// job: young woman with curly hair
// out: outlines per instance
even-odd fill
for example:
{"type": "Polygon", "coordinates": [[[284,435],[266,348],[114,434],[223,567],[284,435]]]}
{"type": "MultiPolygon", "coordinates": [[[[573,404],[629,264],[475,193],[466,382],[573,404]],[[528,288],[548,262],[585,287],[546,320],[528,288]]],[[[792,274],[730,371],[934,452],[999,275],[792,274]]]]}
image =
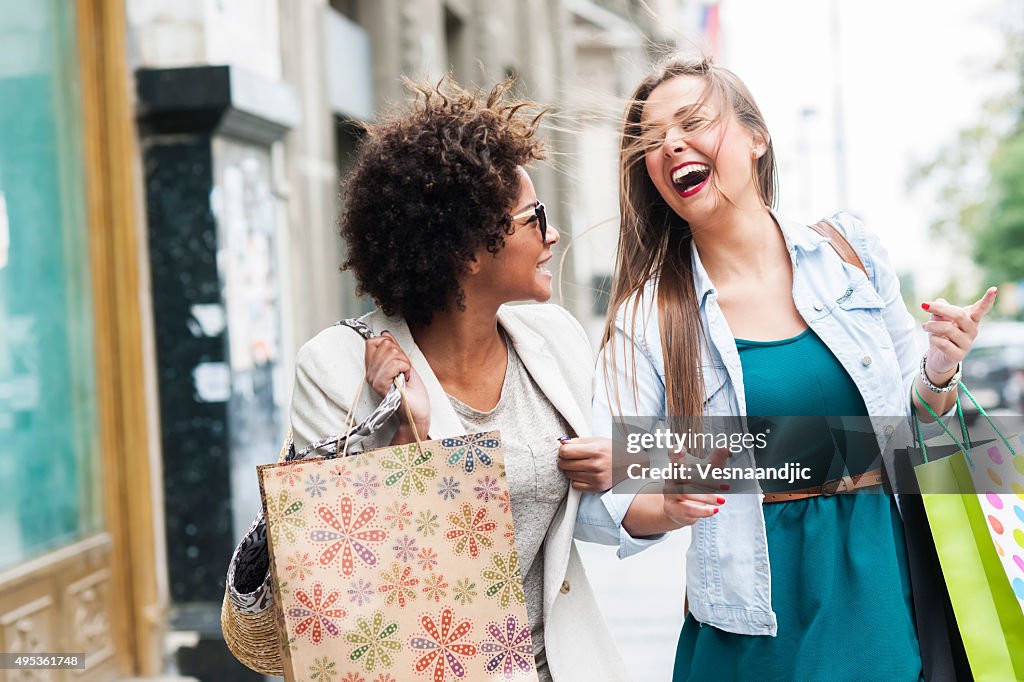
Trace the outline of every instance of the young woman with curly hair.
{"type": "Polygon", "coordinates": [[[368,131],[346,185],[341,230],[349,251],[344,267],[354,271],[361,292],[372,297],[379,308],[361,319],[379,336],[367,342],[346,327],[330,327],[305,344],[298,355],[292,422],[296,448],[337,431],[354,408],[358,420],[370,413],[397,375],[404,374],[413,425],[404,414],[362,444],[366,449],[414,441],[412,424],[425,440],[496,429],[502,432],[513,517],[535,653],[541,680],[625,680],[629,678],[595,602],[573,542],[573,535],[620,546],[620,556],[637,551],[653,539],[634,539],[619,529],[623,507],[605,506],[597,496],[582,493],[610,488],[610,448],[607,440],[588,438],[593,352],[580,325],[566,310],[554,305],[505,305],[514,301],[548,301],[553,291],[548,265],[560,233],[551,225],[524,166],[544,156],[531,106],[512,97],[507,82],[484,94],[465,91],[449,80],[436,87],[418,86],[411,109],[386,115],[368,131]],[[374,388],[353,405],[360,376],[374,388]]]}
{"type": "MultiPolygon", "coordinates": [[[[783,488],[766,481],[746,494],[705,492],[637,496],[623,523],[633,533],[654,533],[692,525],[692,540],[685,564],[689,613],[678,640],[674,680],[918,680],[923,674],[901,517],[894,496],[881,487],[882,464],[890,465],[897,428],[916,414],[924,423],[954,407],[960,363],[977,336],[979,324],[996,299],[994,287],[972,306],[959,307],[938,299],[921,304],[932,313],[926,347],[901,296],[899,280],[879,239],[850,214],[838,213],[816,229],[775,214],[776,174],[773,141],[752,95],[736,75],[702,58],[677,57],[664,62],[637,86],[628,105],[621,142],[620,245],[594,403],[594,432],[609,433],[615,416],[693,424],[797,416],[835,424],[839,416],[877,425],[864,439],[839,430],[799,441],[799,459],[814,477],[783,488]],[[839,488],[870,494],[833,495],[839,488]]],[[[712,454],[718,465],[748,470],[791,463],[798,452],[791,446],[712,454]]]]}

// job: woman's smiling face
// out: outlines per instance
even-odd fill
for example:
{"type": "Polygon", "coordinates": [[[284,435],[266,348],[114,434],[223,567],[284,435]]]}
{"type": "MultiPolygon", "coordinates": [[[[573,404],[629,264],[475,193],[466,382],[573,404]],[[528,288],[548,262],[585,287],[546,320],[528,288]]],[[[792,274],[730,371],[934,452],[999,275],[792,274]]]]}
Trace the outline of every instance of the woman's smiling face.
{"type": "Polygon", "coordinates": [[[509,216],[527,215],[513,221],[513,232],[505,236],[503,247],[494,255],[481,248],[472,282],[466,282],[467,286],[483,287],[477,290],[504,302],[526,300],[545,302],[552,296],[552,274],[548,268],[552,255],[552,247],[561,239],[557,230],[552,224],[547,223],[545,237],[541,236],[538,217],[535,212],[538,199],[532,180],[521,166],[517,173],[520,186],[518,198],[509,209],[509,216]]]}
{"type": "Polygon", "coordinates": [[[702,78],[688,75],[674,77],[658,85],[650,94],[644,106],[641,122],[646,149],[645,158],[647,173],[661,196],[678,215],[689,222],[703,223],[725,203],[741,206],[762,205],[756,186],[754,165],[765,149],[765,143],[742,125],[724,100],[706,94],[706,81],[702,78]]]}

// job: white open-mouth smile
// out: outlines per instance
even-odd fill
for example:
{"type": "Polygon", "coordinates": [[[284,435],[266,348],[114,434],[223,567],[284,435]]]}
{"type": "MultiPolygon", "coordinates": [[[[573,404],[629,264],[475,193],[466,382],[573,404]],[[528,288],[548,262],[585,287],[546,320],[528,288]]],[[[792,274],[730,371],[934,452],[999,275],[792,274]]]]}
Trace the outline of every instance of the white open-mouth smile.
{"type": "Polygon", "coordinates": [[[671,179],[673,186],[682,197],[689,197],[695,195],[707,184],[711,174],[711,167],[707,164],[696,162],[690,162],[676,168],[671,172],[671,179]]]}

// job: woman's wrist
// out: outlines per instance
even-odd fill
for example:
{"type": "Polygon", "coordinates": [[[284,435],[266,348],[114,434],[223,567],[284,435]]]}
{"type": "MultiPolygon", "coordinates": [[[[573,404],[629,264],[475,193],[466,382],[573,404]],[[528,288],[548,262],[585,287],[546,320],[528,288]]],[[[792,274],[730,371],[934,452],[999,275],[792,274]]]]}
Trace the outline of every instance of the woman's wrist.
{"type": "Polygon", "coordinates": [[[401,445],[416,442],[416,433],[418,432],[420,440],[425,439],[429,429],[429,422],[417,423],[415,432],[408,423],[403,420],[401,420],[391,441],[390,445],[401,445]]]}
{"type": "Polygon", "coordinates": [[[956,372],[956,368],[954,368],[945,372],[936,372],[926,367],[925,370],[926,378],[933,384],[939,387],[943,387],[947,386],[950,380],[956,372]]]}
{"type": "Polygon", "coordinates": [[[685,524],[680,524],[669,517],[664,508],[664,495],[651,492],[645,493],[641,491],[636,494],[622,521],[622,525],[632,538],[640,538],[654,536],[682,528],[685,524]]]}
{"type": "MultiPolygon", "coordinates": [[[[428,409],[425,415],[417,415],[414,410],[406,408],[404,402],[397,413],[399,428],[407,431],[413,441],[415,433],[410,425],[410,420],[415,426],[421,439],[425,439],[427,433],[430,425],[430,414],[428,409]]],[[[403,400],[407,400],[409,396],[404,396],[403,400]]]]}
{"type": "Polygon", "coordinates": [[[955,384],[950,390],[936,391],[926,383],[926,377],[920,373],[915,380],[915,388],[911,392],[911,403],[919,420],[923,423],[929,423],[935,420],[931,413],[943,415],[955,405],[958,392],[955,384]]]}
{"type": "Polygon", "coordinates": [[[921,358],[919,377],[925,388],[934,393],[948,393],[955,390],[960,380],[962,364],[958,363],[951,368],[941,371],[937,371],[929,365],[927,353],[921,358]]]}
{"type": "Polygon", "coordinates": [[[689,519],[682,521],[677,520],[671,517],[664,509],[661,514],[661,524],[657,531],[660,533],[670,532],[691,526],[696,522],[696,519],[689,519]]]}

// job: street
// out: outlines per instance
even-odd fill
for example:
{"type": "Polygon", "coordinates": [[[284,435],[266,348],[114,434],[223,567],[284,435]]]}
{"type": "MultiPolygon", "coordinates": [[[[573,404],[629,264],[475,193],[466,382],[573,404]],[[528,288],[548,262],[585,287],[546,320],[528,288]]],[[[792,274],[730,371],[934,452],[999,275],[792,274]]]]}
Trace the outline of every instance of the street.
{"type": "Polygon", "coordinates": [[[667,682],[671,679],[676,643],[683,620],[685,552],[689,542],[689,530],[673,533],[668,539],[626,560],[618,560],[613,547],[578,542],[577,545],[604,616],[633,675],[634,682],[667,682]]]}

